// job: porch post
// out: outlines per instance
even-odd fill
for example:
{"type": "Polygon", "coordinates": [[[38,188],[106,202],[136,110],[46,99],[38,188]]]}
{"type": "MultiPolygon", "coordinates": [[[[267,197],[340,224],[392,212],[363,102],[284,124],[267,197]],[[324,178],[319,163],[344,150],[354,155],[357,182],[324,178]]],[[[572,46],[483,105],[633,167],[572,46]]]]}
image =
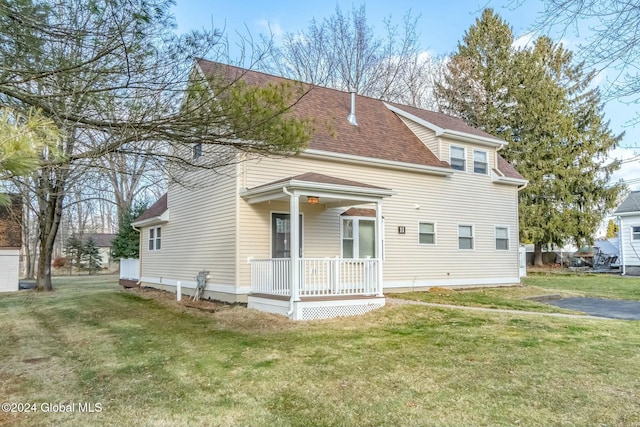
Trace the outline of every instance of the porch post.
{"type": "Polygon", "coordinates": [[[290,275],[291,297],[293,301],[299,301],[299,253],[300,249],[299,240],[300,239],[299,232],[299,195],[294,191],[290,198],[290,246],[291,250],[290,261],[290,275]]]}
{"type": "Polygon", "coordinates": [[[376,231],[375,250],[377,261],[377,270],[376,274],[377,278],[377,296],[382,297],[383,295],[383,264],[382,266],[383,258],[383,239],[382,206],[382,201],[380,200],[376,202],[376,231]]]}

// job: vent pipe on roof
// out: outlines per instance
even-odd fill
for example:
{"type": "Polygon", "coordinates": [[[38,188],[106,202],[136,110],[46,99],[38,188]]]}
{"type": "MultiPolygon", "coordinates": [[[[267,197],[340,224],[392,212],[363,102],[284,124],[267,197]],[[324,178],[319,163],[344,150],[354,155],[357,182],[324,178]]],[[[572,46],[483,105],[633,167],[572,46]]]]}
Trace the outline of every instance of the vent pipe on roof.
{"type": "Polygon", "coordinates": [[[356,99],[356,91],[353,87],[349,92],[350,94],[351,106],[350,113],[347,118],[347,121],[351,124],[355,126],[357,126],[358,125],[356,119],[355,103],[356,99]]]}

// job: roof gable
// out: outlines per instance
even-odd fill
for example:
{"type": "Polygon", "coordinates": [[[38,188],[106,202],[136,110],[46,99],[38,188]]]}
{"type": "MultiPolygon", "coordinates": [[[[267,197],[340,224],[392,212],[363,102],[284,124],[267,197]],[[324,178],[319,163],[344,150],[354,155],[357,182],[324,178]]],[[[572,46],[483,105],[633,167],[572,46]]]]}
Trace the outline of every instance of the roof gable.
{"type": "Polygon", "coordinates": [[[137,223],[154,218],[159,217],[167,211],[167,193],[163,194],[154,204],[145,211],[137,218],[132,223],[137,223]]]}
{"type": "Polygon", "coordinates": [[[630,193],[627,197],[616,210],[614,213],[616,214],[638,212],[640,215],[640,191],[635,191],[630,193]]]}

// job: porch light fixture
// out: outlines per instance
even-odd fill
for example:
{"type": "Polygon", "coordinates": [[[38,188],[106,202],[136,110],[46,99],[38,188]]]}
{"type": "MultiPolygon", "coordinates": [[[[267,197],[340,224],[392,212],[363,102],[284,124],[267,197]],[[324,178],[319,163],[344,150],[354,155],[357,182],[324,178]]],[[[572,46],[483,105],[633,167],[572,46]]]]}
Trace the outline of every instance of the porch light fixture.
{"type": "Polygon", "coordinates": [[[315,196],[307,196],[307,203],[310,204],[318,204],[319,202],[319,197],[315,196]]]}

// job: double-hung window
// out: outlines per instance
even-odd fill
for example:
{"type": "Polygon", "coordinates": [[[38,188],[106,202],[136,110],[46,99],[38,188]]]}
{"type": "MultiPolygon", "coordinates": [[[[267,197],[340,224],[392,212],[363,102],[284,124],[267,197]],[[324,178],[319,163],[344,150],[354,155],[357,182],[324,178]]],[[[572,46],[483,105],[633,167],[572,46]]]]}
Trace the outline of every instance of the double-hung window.
{"type": "Polygon", "coordinates": [[[474,249],[474,244],[473,225],[458,225],[458,231],[459,249],[474,249]]]}
{"type": "Polygon", "coordinates": [[[633,226],[632,229],[632,240],[635,241],[640,241],[640,226],[633,226]]]}
{"type": "Polygon", "coordinates": [[[479,150],[474,150],[474,173],[481,174],[488,174],[488,169],[487,152],[479,150]]]}
{"type": "Polygon", "coordinates": [[[149,236],[148,247],[149,251],[160,250],[161,248],[161,227],[155,227],[149,229],[149,236]]]}
{"type": "Polygon", "coordinates": [[[375,250],[376,244],[376,228],[374,219],[353,217],[342,217],[341,224],[342,258],[376,258],[375,250]]]}
{"type": "Polygon", "coordinates": [[[435,223],[431,222],[419,222],[419,244],[436,244],[436,234],[435,223]]]}
{"type": "Polygon", "coordinates": [[[509,231],[508,227],[504,227],[496,226],[495,228],[496,250],[509,250],[509,231]]]}
{"type": "Polygon", "coordinates": [[[458,170],[465,171],[466,169],[465,152],[465,148],[456,146],[450,146],[450,163],[452,168],[458,170]]]}

